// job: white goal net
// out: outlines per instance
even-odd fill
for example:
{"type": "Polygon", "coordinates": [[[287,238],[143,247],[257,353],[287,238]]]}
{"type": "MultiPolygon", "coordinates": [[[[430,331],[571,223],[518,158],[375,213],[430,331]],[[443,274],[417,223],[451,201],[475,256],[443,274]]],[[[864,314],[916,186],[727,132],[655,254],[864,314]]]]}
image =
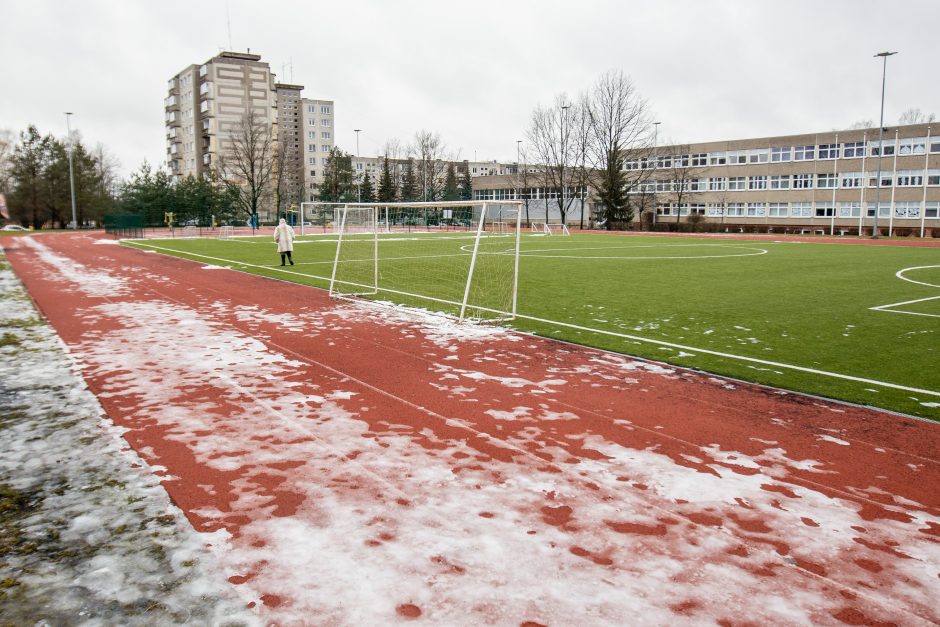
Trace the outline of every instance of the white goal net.
{"type": "Polygon", "coordinates": [[[323,227],[337,232],[337,244],[330,282],[330,294],[339,297],[355,296],[388,301],[445,312],[461,319],[500,320],[514,318],[516,309],[521,215],[519,202],[454,201],[450,202],[366,204],[358,203],[322,208],[323,227]]]}
{"type": "Polygon", "coordinates": [[[220,226],[217,235],[218,239],[231,239],[234,235],[234,226],[220,226]]]}

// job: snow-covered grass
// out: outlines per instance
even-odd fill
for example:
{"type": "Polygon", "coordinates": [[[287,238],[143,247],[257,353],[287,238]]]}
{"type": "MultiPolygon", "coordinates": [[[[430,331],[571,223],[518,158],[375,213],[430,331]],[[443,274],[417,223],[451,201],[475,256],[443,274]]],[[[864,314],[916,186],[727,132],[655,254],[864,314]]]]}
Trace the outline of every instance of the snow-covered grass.
{"type": "MultiPolygon", "coordinates": [[[[172,504],[155,474],[128,446],[79,376],[61,341],[37,313],[4,258],[0,257],[0,451],[0,618],[0,624],[89,625],[220,624],[253,624],[257,620],[236,598],[205,545],[207,535],[197,535],[180,511],[172,504]]],[[[109,292],[115,286],[96,283],[109,292]]]]}

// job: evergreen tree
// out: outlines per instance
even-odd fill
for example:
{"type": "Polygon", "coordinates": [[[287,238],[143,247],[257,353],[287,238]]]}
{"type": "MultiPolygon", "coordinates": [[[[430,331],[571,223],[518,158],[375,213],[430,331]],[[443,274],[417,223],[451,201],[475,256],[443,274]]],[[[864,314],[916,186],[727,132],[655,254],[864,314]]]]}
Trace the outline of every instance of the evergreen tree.
{"type": "Polygon", "coordinates": [[[604,207],[605,227],[610,230],[628,225],[633,221],[633,209],[625,192],[626,178],[623,166],[624,158],[621,150],[615,148],[608,156],[606,168],[600,172],[599,180],[597,182],[597,196],[600,202],[604,207]]]}
{"type": "Polygon", "coordinates": [[[376,201],[374,188],[370,176],[364,174],[359,193],[360,201],[364,203],[372,203],[376,201]]]}
{"type": "Polygon", "coordinates": [[[397,186],[392,176],[388,158],[387,155],[383,161],[383,169],[378,188],[378,202],[394,202],[397,197],[397,186]]]}
{"type": "Polygon", "coordinates": [[[330,152],[324,170],[324,179],[319,190],[319,200],[326,202],[350,202],[356,198],[355,187],[355,179],[352,166],[352,156],[335,147],[330,152]]]}
{"type": "Polygon", "coordinates": [[[446,170],[443,196],[443,200],[447,201],[460,200],[461,198],[461,191],[459,188],[454,162],[448,162],[446,170]]]}
{"type": "Polygon", "coordinates": [[[462,174],[460,188],[460,200],[472,200],[472,182],[469,165],[468,163],[465,170],[462,174]]]}
{"type": "Polygon", "coordinates": [[[414,159],[409,159],[406,165],[406,169],[401,191],[401,200],[404,202],[413,202],[417,200],[417,183],[414,168],[414,159]]]}
{"type": "Polygon", "coordinates": [[[42,227],[44,221],[43,198],[45,191],[44,173],[50,138],[42,138],[35,126],[31,125],[20,136],[20,140],[11,158],[11,176],[13,192],[10,199],[10,204],[13,216],[25,224],[29,224],[38,229],[42,227]]]}

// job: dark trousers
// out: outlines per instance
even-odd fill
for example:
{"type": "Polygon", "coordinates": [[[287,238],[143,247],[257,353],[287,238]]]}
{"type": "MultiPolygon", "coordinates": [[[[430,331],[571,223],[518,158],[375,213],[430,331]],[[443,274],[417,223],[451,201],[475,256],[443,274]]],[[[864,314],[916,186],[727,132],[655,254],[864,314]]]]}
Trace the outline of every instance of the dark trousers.
{"type": "Polygon", "coordinates": [[[281,266],[285,266],[285,257],[290,263],[290,265],[294,265],[294,263],[291,256],[291,251],[288,251],[280,253],[281,259],[281,266]]]}

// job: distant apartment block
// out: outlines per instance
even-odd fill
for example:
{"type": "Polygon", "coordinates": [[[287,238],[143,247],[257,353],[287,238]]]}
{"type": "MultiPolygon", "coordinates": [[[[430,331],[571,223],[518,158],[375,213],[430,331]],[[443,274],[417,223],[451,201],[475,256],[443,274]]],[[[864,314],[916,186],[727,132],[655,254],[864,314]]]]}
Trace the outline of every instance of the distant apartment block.
{"type": "MultiPolygon", "coordinates": [[[[306,99],[302,97],[303,85],[276,82],[276,76],[260,55],[240,52],[222,52],[202,64],[189,66],[169,80],[165,108],[168,171],[176,178],[208,176],[231,147],[233,133],[237,133],[245,116],[250,112],[270,131],[278,164],[282,207],[300,203],[315,194],[322,177],[323,164],[334,144],[334,101],[306,99]]],[[[263,217],[270,220],[274,208],[268,208],[263,217]]]]}
{"type": "Polygon", "coordinates": [[[305,201],[317,201],[318,188],[323,183],[323,174],[328,157],[335,144],[335,106],[332,100],[305,99],[302,100],[302,125],[301,129],[303,149],[304,177],[304,187],[305,201]]]}

